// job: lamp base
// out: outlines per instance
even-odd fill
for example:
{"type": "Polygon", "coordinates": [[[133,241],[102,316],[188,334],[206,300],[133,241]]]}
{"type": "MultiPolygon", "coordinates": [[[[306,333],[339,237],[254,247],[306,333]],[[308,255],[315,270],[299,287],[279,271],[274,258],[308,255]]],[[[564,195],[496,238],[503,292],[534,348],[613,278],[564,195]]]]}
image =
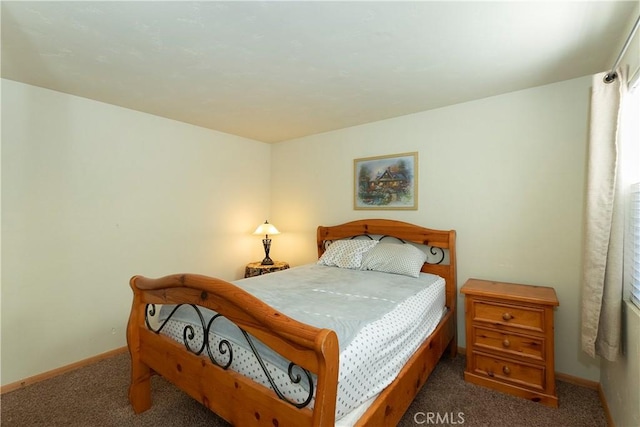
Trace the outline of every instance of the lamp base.
{"type": "Polygon", "coordinates": [[[265,239],[263,239],[263,243],[265,254],[265,258],[262,260],[261,265],[272,265],[274,264],[273,260],[269,257],[270,248],[271,240],[267,235],[265,239]]]}

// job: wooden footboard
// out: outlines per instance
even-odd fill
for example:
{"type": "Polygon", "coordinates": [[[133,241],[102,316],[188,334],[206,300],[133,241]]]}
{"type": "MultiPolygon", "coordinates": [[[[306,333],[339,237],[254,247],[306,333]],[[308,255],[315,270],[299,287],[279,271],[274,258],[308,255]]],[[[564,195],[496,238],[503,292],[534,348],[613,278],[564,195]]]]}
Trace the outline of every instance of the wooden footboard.
{"type": "Polygon", "coordinates": [[[127,331],[127,339],[132,362],[132,380],[129,391],[129,398],[136,413],[147,410],[151,406],[150,377],[153,372],[158,373],[234,425],[243,426],[259,425],[280,426],[334,426],[339,358],[338,339],[332,330],[314,328],[291,319],[234,285],[218,279],[195,275],[183,274],[169,276],[159,279],[149,279],[138,276],[132,278],[130,283],[134,293],[134,298],[127,331]],[[147,316],[149,304],[192,304],[216,311],[297,365],[317,375],[314,409],[299,408],[281,399],[271,390],[241,375],[212,363],[206,358],[186,351],[183,345],[149,330],[147,326],[147,316]]]}

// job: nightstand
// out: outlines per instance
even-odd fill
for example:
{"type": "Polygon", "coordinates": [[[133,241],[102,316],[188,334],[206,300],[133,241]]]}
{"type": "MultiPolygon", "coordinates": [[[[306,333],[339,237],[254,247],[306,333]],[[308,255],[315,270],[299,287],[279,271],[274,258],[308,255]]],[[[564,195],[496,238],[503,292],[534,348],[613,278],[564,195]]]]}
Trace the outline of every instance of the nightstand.
{"type": "Polygon", "coordinates": [[[245,270],[245,278],[253,277],[278,271],[284,270],[289,268],[289,264],[285,262],[279,261],[274,261],[274,265],[262,265],[260,261],[247,264],[245,270]]]}
{"type": "Polygon", "coordinates": [[[558,403],[555,385],[554,350],[554,309],[559,303],[554,289],[549,287],[533,286],[473,279],[469,279],[460,291],[465,295],[466,369],[464,375],[466,381],[491,388],[550,406],[557,407],[558,403]]]}

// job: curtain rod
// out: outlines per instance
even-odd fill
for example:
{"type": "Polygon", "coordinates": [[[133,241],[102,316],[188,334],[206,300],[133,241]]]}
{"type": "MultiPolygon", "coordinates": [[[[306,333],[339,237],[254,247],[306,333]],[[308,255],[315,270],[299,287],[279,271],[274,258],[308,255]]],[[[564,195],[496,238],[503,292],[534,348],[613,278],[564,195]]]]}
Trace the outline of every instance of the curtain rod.
{"type": "Polygon", "coordinates": [[[627,39],[614,64],[611,68],[611,71],[605,75],[604,79],[603,79],[605,83],[610,83],[614,81],[617,77],[617,73],[615,72],[621,60],[633,38],[635,33],[638,29],[640,22],[640,16],[639,15],[627,39]]]}

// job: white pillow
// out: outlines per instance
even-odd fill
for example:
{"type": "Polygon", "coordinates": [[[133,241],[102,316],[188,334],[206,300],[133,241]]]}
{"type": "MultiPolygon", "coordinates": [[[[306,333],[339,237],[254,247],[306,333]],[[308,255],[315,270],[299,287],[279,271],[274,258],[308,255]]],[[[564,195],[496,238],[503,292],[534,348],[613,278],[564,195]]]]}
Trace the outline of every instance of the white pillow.
{"type": "Polygon", "coordinates": [[[406,275],[412,277],[418,277],[422,267],[427,258],[427,254],[411,244],[381,243],[369,251],[362,262],[361,270],[372,270],[396,274],[406,275]]]}
{"type": "Polygon", "coordinates": [[[332,266],[351,269],[360,269],[362,262],[363,254],[378,244],[377,240],[337,240],[330,244],[317,263],[321,265],[332,266]]]}

